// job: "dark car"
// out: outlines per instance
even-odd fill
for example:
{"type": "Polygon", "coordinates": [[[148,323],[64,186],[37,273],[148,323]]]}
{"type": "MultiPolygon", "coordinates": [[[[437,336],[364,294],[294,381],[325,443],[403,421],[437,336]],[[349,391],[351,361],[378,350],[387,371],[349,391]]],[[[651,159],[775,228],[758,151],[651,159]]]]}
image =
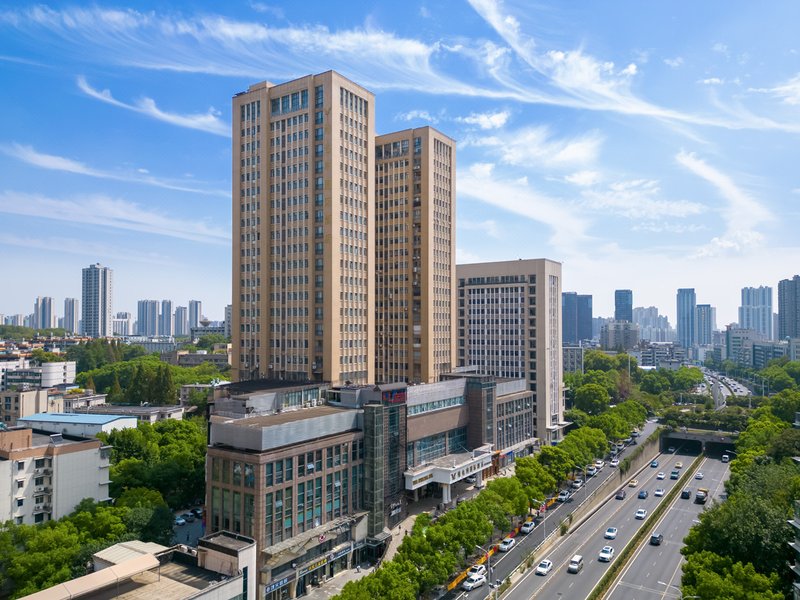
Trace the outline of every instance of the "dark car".
{"type": "Polygon", "coordinates": [[[621,500],[625,499],[626,495],[626,490],[622,489],[620,489],[616,494],[615,499],[620,500],[621,500]]]}
{"type": "Polygon", "coordinates": [[[663,534],[657,533],[655,533],[651,535],[650,541],[650,545],[655,545],[653,546],[661,545],[663,541],[663,534]]]}
{"type": "Polygon", "coordinates": [[[645,499],[648,497],[648,493],[647,490],[640,490],[638,494],[638,498],[641,499],[645,499]]]}
{"type": "Polygon", "coordinates": [[[681,498],[684,499],[690,499],[691,497],[691,490],[689,489],[684,489],[681,493],[681,498]]]}
{"type": "Polygon", "coordinates": [[[197,518],[201,518],[203,515],[203,509],[199,507],[197,508],[192,508],[190,512],[197,518]]]}

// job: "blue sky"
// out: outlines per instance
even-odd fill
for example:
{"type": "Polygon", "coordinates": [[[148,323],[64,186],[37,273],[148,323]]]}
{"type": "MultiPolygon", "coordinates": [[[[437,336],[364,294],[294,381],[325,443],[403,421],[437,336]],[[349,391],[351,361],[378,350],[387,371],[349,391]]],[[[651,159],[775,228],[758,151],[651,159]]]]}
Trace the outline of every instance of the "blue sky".
{"type": "Polygon", "coordinates": [[[396,2],[224,2],[104,4],[0,4],[0,263],[3,275],[0,314],[30,313],[36,295],[53,296],[61,313],[63,296],[80,296],[80,268],[98,261],[115,270],[115,310],[135,311],[138,298],[172,299],[178,305],[201,298],[206,316],[218,320],[230,298],[230,98],[257,80],[279,82],[333,68],[376,93],[377,133],[430,124],[458,140],[457,262],[546,257],[563,262],[563,289],[594,294],[595,315],[612,314],[614,288],[633,288],[635,306],[656,305],[674,321],[676,288],[696,287],[698,301],[718,306],[718,326],[735,320],[741,286],[771,285],[800,271],[800,169],[797,164],[800,135],[800,3],[785,1],[764,5],[748,2],[565,2],[423,1],[396,2]]]}

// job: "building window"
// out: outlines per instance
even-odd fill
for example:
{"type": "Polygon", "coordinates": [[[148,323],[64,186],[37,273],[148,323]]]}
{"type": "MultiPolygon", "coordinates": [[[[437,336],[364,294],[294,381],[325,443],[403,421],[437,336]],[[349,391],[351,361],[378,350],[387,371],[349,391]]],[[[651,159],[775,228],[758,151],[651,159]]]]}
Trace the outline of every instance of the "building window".
{"type": "Polygon", "coordinates": [[[17,461],[17,469],[18,471],[22,471],[24,469],[24,465],[25,465],[24,461],[17,461]]]}
{"type": "Polygon", "coordinates": [[[18,498],[16,501],[17,507],[22,507],[24,503],[24,498],[18,498]]]}

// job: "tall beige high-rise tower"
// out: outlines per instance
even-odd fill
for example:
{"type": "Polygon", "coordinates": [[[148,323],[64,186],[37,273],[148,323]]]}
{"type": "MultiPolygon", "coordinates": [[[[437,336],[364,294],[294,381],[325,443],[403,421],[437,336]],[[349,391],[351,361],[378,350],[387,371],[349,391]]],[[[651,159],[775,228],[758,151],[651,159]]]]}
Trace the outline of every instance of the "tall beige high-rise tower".
{"type": "Polygon", "coordinates": [[[376,328],[377,344],[375,362],[377,383],[401,381],[423,383],[437,381],[440,374],[450,372],[454,365],[455,347],[455,180],[456,148],[453,140],[433,128],[425,127],[377,136],[375,141],[376,169],[376,328]]]}
{"type": "Polygon", "coordinates": [[[374,220],[374,94],[330,70],[278,85],[262,82],[233,97],[233,371],[234,381],[264,378],[363,383],[374,382],[375,317],[374,312],[375,251],[374,220]]]}

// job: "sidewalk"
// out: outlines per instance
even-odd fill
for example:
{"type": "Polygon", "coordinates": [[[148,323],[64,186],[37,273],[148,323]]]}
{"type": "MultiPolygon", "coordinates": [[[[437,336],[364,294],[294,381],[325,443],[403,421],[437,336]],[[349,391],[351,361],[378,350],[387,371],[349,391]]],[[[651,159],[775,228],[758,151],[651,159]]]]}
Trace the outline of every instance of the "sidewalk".
{"type": "MultiPolygon", "coordinates": [[[[397,552],[406,534],[410,534],[416,519],[421,513],[435,514],[441,499],[437,498],[426,498],[409,505],[409,513],[403,521],[391,530],[391,539],[381,562],[390,561],[397,552]]],[[[353,568],[339,573],[318,587],[311,588],[308,594],[303,597],[309,600],[327,600],[340,593],[343,588],[348,582],[357,580],[373,572],[373,567],[363,563],[359,569],[353,568]]],[[[514,469],[513,464],[501,470],[497,476],[490,477],[486,481],[499,477],[505,477],[514,475],[514,469]]],[[[481,491],[471,486],[467,493],[461,495],[470,498],[481,491]]]]}

